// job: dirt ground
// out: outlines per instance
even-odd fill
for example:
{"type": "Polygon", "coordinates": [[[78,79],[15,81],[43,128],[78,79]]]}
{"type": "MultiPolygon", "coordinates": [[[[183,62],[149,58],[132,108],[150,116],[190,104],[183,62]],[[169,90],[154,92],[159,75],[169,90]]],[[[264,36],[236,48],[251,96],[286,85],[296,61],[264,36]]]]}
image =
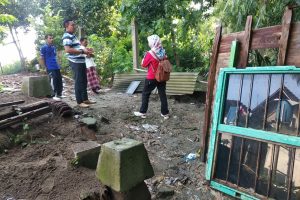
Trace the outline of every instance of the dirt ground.
{"type": "MultiPolygon", "coordinates": [[[[89,109],[77,108],[71,81],[66,79],[64,93],[67,97],[62,100],[74,108],[75,115],[69,118],[61,118],[49,114],[24,122],[29,125],[29,130],[23,130],[24,125],[14,126],[0,131],[1,134],[9,137],[11,141],[10,145],[0,156],[0,199],[11,200],[15,199],[38,200],[64,200],[85,199],[81,196],[90,193],[99,193],[100,184],[95,175],[95,171],[84,167],[76,166],[72,163],[74,156],[71,145],[89,139],[81,131],[78,120],[86,116],[97,118],[97,129],[96,133],[97,141],[100,144],[125,137],[135,139],[144,143],[149,155],[150,160],[155,172],[155,176],[147,180],[146,183],[153,199],[187,199],[191,200],[224,199],[221,194],[209,189],[204,183],[205,165],[201,163],[198,157],[194,160],[186,161],[186,156],[191,153],[197,153],[199,149],[204,112],[204,106],[203,102],[204,94],[177,97],[172,95],[168,99],[171,118],[165,121],[160,115],[160,102],[157,95],[151,95],[147,118],[143,119],[133,116],[133,111],[138,111],[141,101],[141,94],[128,95],[104,88],[99,96],[90,94],[90,98],[98,102],[89,109]],[[20,142],[15,142],[18,135],[25,135],[26,139],[20,142]]],[[[25,100],[25,104],[42,100],[25,96],[17,89],[20,89],[22,77],[29,74],[17,74],[19,75],[0,76],[0,82],[6,88],[10,88],[0,93],[0,103],[19,100],[25,100]]],[[[5,108],[0,108],[0,113],[4,112],[5,108]]],[[[49,101],[52,99],[43,99],[49,101]]]]}

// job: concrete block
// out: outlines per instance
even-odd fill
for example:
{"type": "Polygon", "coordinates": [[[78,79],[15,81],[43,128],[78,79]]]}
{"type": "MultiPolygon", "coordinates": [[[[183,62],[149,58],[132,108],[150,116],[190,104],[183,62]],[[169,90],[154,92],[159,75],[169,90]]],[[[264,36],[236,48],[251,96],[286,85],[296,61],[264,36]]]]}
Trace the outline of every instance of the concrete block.
{"type": "Polygon", "coordinates": [[[33,97],[43,97],[51,95],[52,91],[49,81],[49,80],[48,76],[28,76],[30,77],[25,77],[23,78],[22,87],[22,92],[27,95],[33,97]]]}
{"type": "Polygon", "coordinates": [[[118,192],[123,192],[128,191],[144,181],[146,179],[151,178],[154,174],[153,169],[150,163],[147,152],[142,142],[126,138],[123,139],[110,142],[103,144],[101,150],[99,157],[96,173],[97,178],[105,185],[109,186],[114,190],[118,192]]]}
{"type": "Polygon", "coordinates": [[[101,145],[96,142],[92,141],[85,141],[87,142],[77,143],[72,145],[72,147],[71,147],[74,153],[75,159],[78,159],[78,163],[81,167],[82,166],[92,169],[96,169],[99,155],[100,153],[101,145]]]}

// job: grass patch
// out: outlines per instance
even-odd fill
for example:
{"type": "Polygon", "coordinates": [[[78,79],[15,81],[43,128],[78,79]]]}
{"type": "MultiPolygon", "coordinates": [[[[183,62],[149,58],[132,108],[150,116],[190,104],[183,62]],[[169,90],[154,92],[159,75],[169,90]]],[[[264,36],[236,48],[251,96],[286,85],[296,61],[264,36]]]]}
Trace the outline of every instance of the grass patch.
{"type": "Polygon", "coordinates": [[[21,65],[20,61],[16,61],[15,63],[3,66],[1,72],[2,75],[6,75],[19,73],[19,72],[23,71],[23,69],[21,65]]]}

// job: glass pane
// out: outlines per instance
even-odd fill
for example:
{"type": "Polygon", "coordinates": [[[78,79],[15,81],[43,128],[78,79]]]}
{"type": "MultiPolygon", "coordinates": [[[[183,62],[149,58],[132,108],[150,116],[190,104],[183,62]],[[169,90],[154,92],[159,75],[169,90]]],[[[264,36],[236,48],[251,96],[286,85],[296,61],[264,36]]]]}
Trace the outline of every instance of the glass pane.
{"type": "Polygon", "coordinates": [[[270,168],[271,170],[272,158],[272,149],[273,145],[262,142],[261,143],[260,161],[259,166],[258,178],[257,182],[256,191],[257,193],[262,195],[267,196],[269,173],[270,168]]]}
{"type": "Polygon", "coordinates": [[[276,146],[274,154],[274,164],[272,180],[271,193],[270,197],[274,198],[275,199],[287,199],[288,180],[289,168],[291,160],[292,153],[291,148],[289,148],[281,146],[276,146]]]}
{"type": "Polygon", "coordinates": [[[242,139],[238,137],[233,137],[233,143],[231,157],[230,165],[229,170],[228,181],[234,184],[237,184],[238,173],[240,157],[241,149],[242,139]]]}
{"type": "Polygon", "coordinates": [[[272,75],[271,77],[271,81],[269,97],[267,113],[267,115],[266,130],[274,132],[276,132],[276,123],[277,119],[276,114],[276,109],[278,108],[279,104],[280,91],[281,87],[281,83],[282,75],[272,75]]]}
{"type": "Polygon", "coordinates": [[[250,110],[249,119],[249,126],[247,127],[258,129],[262,129],[263,127],[264,117],[265,107],[268,89],[268,83],[269,75],[263,74],[257,74],[259,75],[254,75],[253,86],[252,93],[250,110]]]}
{"type": "Polygon", "coordinates": [[[256,168],[258,156],[259,142],[257,141],[246,139],[244,139],[244,143],[242,159],[241,165],[240,178],[239,185],[245,188],[252,188],[254,189],[255,184],[256,172],[256,168]]]}
{"type": "MultiPolygon", "coordinates": [[[[284,85],[281,104],[280,108],[280,127],[279,132],[291,135],[296,135],[297,133],[297,129],[296,131],[298,120],[298,111],[299,107],[300,91],[299,92],[300,86],[300,75],[292,74],[288,74],[284,76],[284,85]]],[[[278,108],[276,113],[279,113],[279,109],[278,108]]]]}
{"type": "Polygon", "coordinates": [[[247,113],[250,101],[250,95],[251,83],[252,75],[244,75],[243,81],[243,85],[242,89],[240,102],[238,116],[238,126],[243,127],[245,127],[246,123],[247,113]]]}
{"type": "Polygon", "coordinates": [[[235,125],[235,123],[237,119],[237,103],[239,99],[239,93],[241,81],[241,75],[230,75],[228,83],[228,88],[226,98],[225,110],[223,119],[223,123],[226,124],[231,125],[235,125]]]}
{"type": "Polygon", "coordinates": [[[294,200],[299,200],[300,198],[300,149],[297,149],[296,152],[295,156],[294,169],[293,175],[292,184],[291,199],[294,200]]]}
{"type": "Polygon", "coordinates": [[[227,168],[229,160],[230,148],[231,148],[232,140],[232,136],[227,134],[221,134],[220,132],[219,137],[218,147],[216,164],[215,173],[215,177],[222,180],[226,180],[227,168]]]}

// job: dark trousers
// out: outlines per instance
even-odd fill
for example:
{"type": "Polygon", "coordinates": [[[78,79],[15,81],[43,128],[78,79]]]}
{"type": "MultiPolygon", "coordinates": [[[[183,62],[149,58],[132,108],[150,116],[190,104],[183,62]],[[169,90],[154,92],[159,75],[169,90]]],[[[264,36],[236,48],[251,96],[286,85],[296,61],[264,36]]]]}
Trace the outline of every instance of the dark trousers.
{"type": "Polygon", "coordinates": [[[145,79],[145,83],[142,95],[142,105],[140,109],[141,114],[142,113],[146,113],[148,109],[149,99],[150,96],[152,91],[157,87],[161,103],[161,114],[165,115],[168,114],[169,114],[167,98],[166,93],[166,82],[158,82],[154,79],[148,80],[150,79],[145,79]]]}
{"type": "Polygon", "coordinates": [[[77,63],[69,62],[72,69],[75,82],[75,94],[76,100],[78,104],[82,103],[84,101],[88,100],[87,89],[87,82],[86,67],[85,63],[77,63]]]}
{"type": "Polygon", "coordinates": [[[61,74],[60,69],[55,69],[57,70],[47,70],[48,76],[49,74],[50,82],[54,95],[59,96],[63,95],[62,94],[63,87],[62,78],[61,74]]]}

